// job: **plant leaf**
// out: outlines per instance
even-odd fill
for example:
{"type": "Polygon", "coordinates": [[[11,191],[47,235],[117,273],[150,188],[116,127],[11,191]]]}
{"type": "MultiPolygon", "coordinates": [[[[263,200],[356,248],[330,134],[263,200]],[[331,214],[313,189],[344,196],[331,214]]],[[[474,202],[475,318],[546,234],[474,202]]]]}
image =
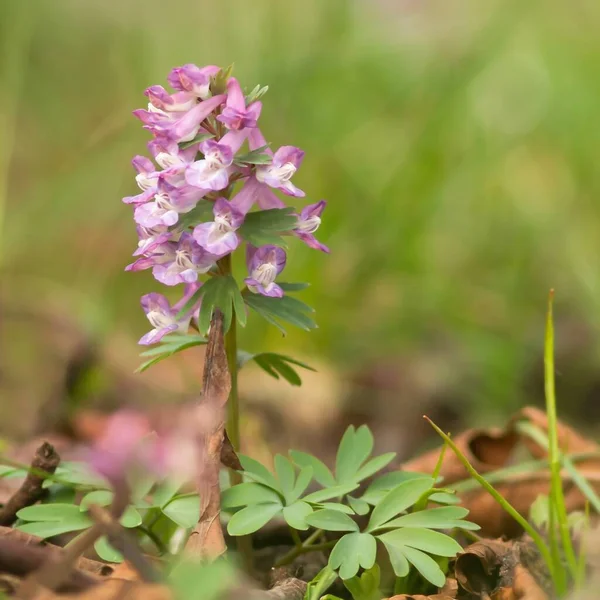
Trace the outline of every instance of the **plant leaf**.
{"type": "Polygon", "coordinates": [[[281,504],[270,503],[268,504],[259,504],[246,507],[233,515],[228,524],[227,529],[228,533],[233,536],[247,535],[258,530],[271,520],[277,514],[283,510],[281,504]]]}
{"type": "Polygon", "coordinates": [[[335,498],[340,498],[358,488],[358,483],[353,483],[342,485],[337,485],[311,493],[304,497],[303,500],[312,503],[318,503],[335,498]]]}
{"type": "Polygon", "coordinates": [[[314,512],[306,518],[307,523],[317,528],[329,531],[358,531],[359,528],[356,522],[346,514],[337,510],[327,509],[322,509],[314,512]]]}
{"type": "Polygon", "coordinates": [[[140,514],[136,508],[132,506],[128,506],[124,512],[119,522],[123,527],[128,528],[133,528],[137,527],[142,524],[142,518],[140,514]]]}
{"type": "Polygon", "coordinates": [[[313,474],[313,470],[311,466],[301,467],[298,477],[294,486],[289,496],[289,502],[292,503],[297,501],[306,490],[312,479],[313,474]]]}
{"type": "Polygon", "coordinates": [[[309,526],[306,519],[313,511],[312,507],[304,501],[299,501],[283,508],[283,516],[286,522],[293,528],[297,530],[307,530],[309,526]]]}
{"type": "Polygon", "coordinates": [[[293,460],[298,466],[303,467],[311,466],[313,470],[313,475],[316,481],[325,487],[330,487],[337,484],[333,475],[326,465],[318,458],[310,454],[299,451],[291,450],[290,454],[293,460]]]}
{"type": "Polygon", "coordinates": [[[457,553],[462,551],[461,546],[452,538],[442,533],[423,528],[402,528],[376,536],[380,539],[387,545],[392,545],[399,548],[407,546],[433,554],[440,556],[454,557],[457,553]]]}
{"type": "Polygon", "coordinates": [[[76,519],[81,516],[79,507],[73,504],[59,503],[53,504],[39,504],[23,508],[17,512],[17,517],[25,521],[52,522],[56,522],[65,520],[76,519]]]}
{"type": "Polygon", "coordinates": [[[284,321],[306,331],[316,328],[315,321],[308,315],[314,311],[307,305],[290,296],[284,296],[280,298],[267,297],[259,294],[254,294],[246,291],[243,295],[246,304],[269,322],[275,325],[285,334],[285,330],[279,323],[279,321],[284,321]]]}
{"type": "Polygon", "coordinates": [[[80,510],[83,511],[87,510],[90,505],[95,504],[103,507],[111,504],[114,497],[114,493],[110,491],[106,490],[96,490],[85,495],[82,499],[79,506],[80,510]]]}
{"type": "Polygon", "coordinates": [[[278,285],[286,292],[290,292],[301,291],[309,287],[311,283],[299,282],[294,283],[288,282],[279,282],[278,285]]]}
{"type": "Polygon", "coordinates": [[[250,477],[254,480],[267,486],[282,494],[283,492],[279,483],[272,473],[263,465],[254,459],[240,453],[238,456],[244,470],[244,474],[250,477]]]}
{"type": "Polygon", "coordinates": [[[355,498],[351,496],[347,496],[347,500],[350,506],[354,511],[357,515],[365,515],[369,512],[370,508],[369,504],[363,500],[355,498]]]}
{"type": "Polygon", "coordinates": [[[274,463],[276,472],[282,491],[287,504],[291,504],[290,499],[295,483],[295,472],[292,463],[286,458],[280,454],[275,455],[274,463]]]}
{"type": "Polygon", "coordinates": [[[184,495],[176,496],[163,507],[161,509],[163,513],[180,526],[186,528],[192,528],[198,523],[200,516],[200,497],[196,494],[188,494],[184,495]]]}
{"type": "Polygon", "coordinates": [[[221,495],[222,508],[234,508],[265,503],[278,503],[282,504],[282,500],[279,494],[275,490],[260,483],[250,482],[246,482],[231,487],[223,491],[221,495]]]}
{"type": "Polygon", "coordinates": [[[460,527],[462,522],[462,518],[468,514],[468,509],[460,507],[439,507],[415,512],[403,515],[386,523],[386,527],[394,528],[405,527],[422,527],[432,529],[450,529],[456,527],[460,527]]]}
{"type": "Polygon", "coordinates": [[[335,510],[349,515],[355,515],[354,511],[350,507],[338,502],[324,502],[319,504],[319,508],[335,510]]]}
{"type": "Polygon", "coordinates": [[[185,142],[180,142],[178,145],[182,151],[202,142],[203,141],[211,139],[215,137],[213,134],[207,133],[198,133],[192,140],[185,142]]]}
{"type": "Polygon", "coordinates": [[[357,431],[353,426],[349,426],[341,440],[336,457],[336,480],[340,483],[357,480],[356,475],[363,462],[368,458],[372,451],[374,442],[373,437],[367,426],[363,425],[357,431]]]}
{"type": "Polygon", "coordinates": [[[440,587],[444,585],[446,578],[439,566],[430,556],[419,550],[409,547],[405,547],[402,551],[405,557],[421,574],[424,578],[435,586],[440,587]]]}
{"type": "Polygon", "coordinates": [[[400,484],[386,494],[381,501],[374,509],[371,515],[367,530],[371,531],[382,525],[412,505],[419,499],[421,495],[432,487],[434,480],[431,477],[427,478],[420,478],[406,481],[400,484]]]}
{"type": "Polygon", "coordinates": [[[174,497],[181,487],[183,483],[180,479],[172,478],[164,481],[158,485],[152,495],[152,505],[154,506],[161,507],[165,505],[174,497]]]}
{"type": "Polygon", "coordinates": [[[118,563],[123,562],[124,558],[122,554],[111,546],[105,535],[96,541],[94,545],[94,549],[100,558],[105,561],[113,563],[118,563]]]}
{"type": "Polygon", "coordinates": [[[429,496],[429,501],[437,503],[446,505],[459,504],[460,500],[455,494],[446,492],[437,492],[429,496]]]}
{"type": "Polygon", "coordinates": [[[375,457],[371,459],[359,469],[355,476],[356,481],[361,481],[369,477],[385,467],[396,457],[396,452],[391,452],[375,457]]]}
{"type": "Polygon", "coordinates": [[[54,521],[38,522],[29,522],[15,527],[20,531],[37,536],[43,539],[70,532],[77,531],[89,528],[93,523],[88,517],[78,511],[79,518],[72,518],[63,520],[59,522],[54,521]]]}
{"type": "Polygon", "coordinates": [[[366,569],[372,568],[375,562],[376,554],[376,542],[374,537],[367,533],[360,533],[356,532],[343,536],[334,547],[329,558],[329,566],[334,569],[339,569],[339,574],[342,579],[348,579],[355,576],[360,566],[366,569]]]}
{"type": "Polygon", "coordinates": [[[388,552],[391,564],[395,573],[397,577],[401,577],[402,578],[407,576],[410,569],[408,561],[400,549],[390,544],[389,545],[384,542],[385,547],[388,552]]]}

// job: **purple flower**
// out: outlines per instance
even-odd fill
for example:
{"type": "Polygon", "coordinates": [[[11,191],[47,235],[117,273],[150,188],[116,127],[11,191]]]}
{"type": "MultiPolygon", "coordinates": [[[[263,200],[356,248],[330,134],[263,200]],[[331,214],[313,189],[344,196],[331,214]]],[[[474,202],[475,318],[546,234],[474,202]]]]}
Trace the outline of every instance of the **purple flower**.
{"type": "Polygon", "coordinates": [[[208,253],[194,241],[191,234],[183,233],[178,243],[170,243],[169,251],[161,257],[159,261],[153,266],[153,276],[160,282],[171,287],[180,283],[195,283],[198,279],[198,275],[209,271],[218,258],[208,253]]]}
{"type": "Polygon", "coordinates": [[[227,87],[227,97],[226,106],[216,120],[223,122],[229,130],[240,130],[246,128],[255,128],[262,109],[262,103],[257,101],[246,107],[244,95],[236,78],[232,77],[228,80],[227,87]]]}
{"type": "Polygon", "coordinates": [[[297,215],[297,224],[293,232],[298,237],[306,243],[309,247],[329,253],[329,248],[317,240],[313,234],[317,231],[321,223],[321,215],[326,206],[326,202],[322,200],[314,204],[308,205],[302,209],[300,215],[297,215]]]}
{"type": "Polygon", "coordinates": [[[193,236],[197,243],[209,253],[213,255],[222,256],[231,252],[237,248],[241,242],[236,230],[240,227],[244,220],[244,214],[238,210],[235,206],[224,198],[220,197],[215,202],[213,210],[214,216],[214,221],[200,224],[196,226],[193,232],[193,236]]]}
{"type": "Polygon", "coordinates": [[[196,104],[184,113],[174,112],[170,113],[149,104],[150,110],[137,109],[132,113],[141,120],[145,128],[152,132],[156,137],[165,137],[177,143],[191,141],[197,134],[203,120],[222,104],[226,98],[224,94],[215,96],[196,104]]]}
{"type": "MultiPolygon", "coordinates": [[[[267,147],[264,152],[273,156],[271,164],[257,166],[255,176],[258,181],[272,188],[277,189],[290,196],[300,197],[304,197],[305,193],[290,182],[291,178],[301,165],[305,152],[296,147],[292,146],[282,146],[274,153],[267,147]]],[[[257,149],[266,145],[266,140],[258,128],[249,132],[249,145],[251,150],[257,149]]]]}
{"type": "Polygon", "coordinates": [[[243,143],[246,137],[246,132],[231,131],[218,142],[213,140],[207,140],[199,144],[199,150],[204,154],[204,158],[191,164],[187,169],[185,177],[187,183],[201,189],[217,191],[224,189],[229,185],[229,177],[232,171],[233,157],[243,143]]]}
{"type": "Polygon", "coordinates": [[[246,258],[249,275],[244,281],[251,291],[266,296],[279,298],[283,296],[283,291],[281,287],[274,283],[275,279],[284,268],[286,263],[286,254],[284,250],[274,245],[267,245],[256,248],[248,245],[246,258]]]}
{"type": "Polygon", "coordinates": [[[200,68],[193,64],[187,64],[180,67],[174,68],[168,76],[168,83],[175,89],[181,91],[189,92],[205,100],[210,95],[210,77],[217,74],[220,70],[218,66],[208,66],[200,68]]]}
{"type": "Polygon", "coordinates": [[[127,204],[139,204],[147,202],[152,199],[156,192],[159,175],[153,163],[147,158],[137,154],[132,160],[132,164],[137,172],[136,181],[142,193],[134,196],[130,196],[123,198],[123,202],[127,204]]]}
{"type": "MultiPolygon", "coordinates": [[[[137,250],[133,254],[133,256],[137,256],[144,255],[153,251],[158,246],[168,241],[172,241],[174,234],[168,231],[166,226],[163,225],[151,228],[148,228],[137,225],[136,230],[139,238],[137,250]]],[[[133,269],[125,269],[129,271],[133,269]]]]}
{"type": "Polygon", "coordinates": [[[193,310],[179,320],[176,318],[179,311],[200,286],[199,284],[186,286],[186,292],[182,299],[172,307],[169,302],[163,295],[156,293],[151,293],[144,295],[141,299],[141,304],[146,316],[153,328],[150,332],[146,333],[138,342],[142,345],[150,345],[159,342],[164,336],[174,332],[186,333],[188,329],[192,316],[193,310]]]}
{"type": "Polygon", "coordinates": [[[180,92],[170,95],[161,85],[155,85],[146,89],[144,93],[149,98],[149,104],[148,109],[152,111],[156,110],[168,113],[184,113],[190,110],[198,102],[194,95],[187,92],[180,92]]]}
{"type": "Polygon", "coordinates": [[[194,161],[197,151],[197,145],[181,151],[178,144],[164,137],[159,137],[152,140],[148,143],[148,147],[158,165],[164,170],[157,174],[163,179],[173,185],[179,185],[185,183],[185,172],[188,166],[194,161]]]}
{"type": "Polygon", "coordinates": [[[205,191],[189,186],[184,186],[176,187],[159,178],[158,190],[154,197],[154,201],[138,205],[134,212],[134,221],[145,228],[153,228],[161,225],[169,227],[177,223],[179,219],[180,214],[188,212],[195,207],[199,199],[204,195],[205,191]]]}

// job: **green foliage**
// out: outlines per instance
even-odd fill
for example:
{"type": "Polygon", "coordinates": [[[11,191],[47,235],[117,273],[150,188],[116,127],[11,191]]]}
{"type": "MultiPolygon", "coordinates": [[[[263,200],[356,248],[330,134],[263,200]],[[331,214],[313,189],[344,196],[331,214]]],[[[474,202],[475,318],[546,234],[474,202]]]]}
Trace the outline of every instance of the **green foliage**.
{"type": "Polygon", "coordinates": [[[137,372],[142,372],[165,359],[188,348],[206,344],[207,340],[204,336],[193,334],[188,334],[184,335],[178,334],[173,334],[164,337],[158,345],[141,353],[140,356],[149,358],[148,360],[138,367],[137,372]]]}
{"type": "MultiPolygon", "coordinates": [[[[219,309],[223,314],[223,322],[224,332],[228,331],[234,314],[240,326],[246,326],[246,312],[240,291],[234,278],[230,275],[214,276],[204,283],[201,288],[197,291],[186,305],[194,306],[201,298],[202,302],[198,322],[200,332],[207,332],[209,327],[214,309],[219,309]]],[[[186,306],[179,313],[186,313],[186,306]]]]}
{"type": "Polygon", "coordinates": [[[272,161],[272,156],[264,151],[268,148],[268,144],[247,153],[237,155],[234,159],[234,163],[241,166],[248,165],[257,165],[270,164],[272,161]]]}
{"type": "Polygon", "coordinates": [[[271,244],[282,247],[286,247],[286,244],[281,237],[283,233],[291,231],[297,225],[297,218],[293,215],[294,209],[290,207],[285,207],[251,212],[246,215],[244,222],[238,230],[238,233],[247,241],[257,247],[262,245],[271,244]]]}
{"type": "Polygon", "coordinates": [[[187,142],[182,142],[178,144],[180,149],[183,150],[187,149],[201,142],[211,139],[215,137],[213,134],[207,133],[199,133],[191,140],[187,142]]]}
{"type": "Polygon", "coordinates": [[[315,370],[307,364],[287,356],[281,354],[268,352],[252,354],[238,350],[238,367],[241,367],[252,359],[261,369],[276,379],[282,377],[290,384],[299,387],[302,383],[301,379],[297,372],[291,365],[295,365],[314,372],[315,370]]]}
{"type": "MultiPolygon", "coordinates": [[[[394,459],[394,453],[371,458],[374,437],[365,425],[357,429],[351,426],[346,431],[340,443],[336,457],[335,474],[318,458],[304,452],[290,451],[291,460],[279,454],[275,458],[275,473],[271,472],[258,462],[246,456],[240,456],[246,481],[223,491],[222,504],[224,510],[235,511],[228,524],[228,532],[235,536],[253,533],[278,515],[292,528],[303,532],[311,528],[324,532],[348,532],[332,545],[328,566],[345,581],[352,580],[347,586],[357,598],[374,598],[379,588],[379,571],[369,571],[375,564],[377,541],[386,549],[397,577],[407,577],[411,565],[431,584],[441,586],[445,577],[434,557],[453,557],[461,548],[454,539],[438,530],[466,529],[475,531],[479,526],[464,520],[468,509],[454,506],[427,508],[429,499],[437,496],[442,503],[447,503],[451,492],[437,489],[433,477],[417,473],[392,472],[375,479],[361,497],[349,496],[365,478],[372,476],[394,459]],[[366,515],[371,511],[368,523],[361,532],[356,515],[366,515]],[[323,488],[306,493],[313,478],[323,488]],[[370,573],[357,579],[360,567],[370,573]]],[[[310,551],[312,535],[299,547],[301,552],[310,551]]],[[[317,580],[306,594],[312,594],[321,580],[317,580]]],[[[327,570],[321,577],[327,578],[327,570]]]]}
{"type": "Polygon", "coordinates": [[[268,92],[269,86],[263,86],[261,87],[260,84],[257,84],[250,93],[246,95],[246,106],[258,100],[268,92]]]}
{"type": "Polygon", "coordinates": [[[175,600],[219,600],[224,596],[225,592],[235,586],[237,577],[236,571],[230,563],[225,561],[219,561],[210,564],[190,561],[184,557],[178,560],[169,572],[168,583],[175,595],[175,600]]]}
{"type": "Polygon", "coordinates": [[[317,327],[313,319],[309,315],[314,312],[314,309],[302,302],[288,295],[281,298],[268,297],[246,291],[243,295],[245,303],[268,322],[276,327],[285,335],[286,330],[280,321],[289,323],[303,330],[308,331],[317,327]]]}

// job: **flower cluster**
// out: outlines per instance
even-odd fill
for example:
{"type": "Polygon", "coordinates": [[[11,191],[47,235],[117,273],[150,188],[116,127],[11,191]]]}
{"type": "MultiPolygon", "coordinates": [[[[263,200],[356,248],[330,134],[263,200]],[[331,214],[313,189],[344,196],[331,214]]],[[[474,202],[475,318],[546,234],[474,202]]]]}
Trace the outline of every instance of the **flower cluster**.
{"type": "MultiPolygon", "coordinates": [[[[150,269],[157,280],[167,286],[184,285],[183,298],[172,307],[163,295],[155,293],[145,295],[140,303],[154,329],[141,338],[140,344],[154,344],[168,333],[187,330],[199,307],[193,305],[185,316],[178,314],[202,285],[201,275],[219,276],[221,260],[246,243],[247,275],[245,283],[250,293],[282,298],[284,291],[275,281],[287,262],[284,248],[270,244],[255,247],[246,241],[239,231],[253,207],[263,210],[287,208],[277,191],[288,197],[301,198],[306,195],[290,181],[303,161],[304,151],[292,146],[282,146],[273,153],[257,125],[263,105],[259,99],[267,89],[258,87],[245,96],[236,78],[216,66],[199,67],[189,64],[173,69],[167,78],[173,93],[156,84],[145,91],[149,108],[136,110],[134,114],[153,137],[147,147],[154,160],[139,155],[132,160],[140,193],[123,199],[133,206],[139,241],[134,262],[125,268],[131,271],[150,269]]],[[[294,235],[310,247],[326,252],[330,251],[314,237],[326,203],[322,201],[306,206],[296,215],[293,228],[281,233],[294,235]]]]}

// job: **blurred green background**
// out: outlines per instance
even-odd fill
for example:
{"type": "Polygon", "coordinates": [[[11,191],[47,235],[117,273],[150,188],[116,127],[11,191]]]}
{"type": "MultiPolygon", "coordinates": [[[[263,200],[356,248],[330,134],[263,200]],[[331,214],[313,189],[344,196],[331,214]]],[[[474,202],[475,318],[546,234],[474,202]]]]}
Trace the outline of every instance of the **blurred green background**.
{"type": "Polygon", "coordinates": [[[144,88],[163,83],[171,67],[185,63],[235,65],[235,74],[246,87],[268,83],[261,128],[274,145],[293,144],[306,150],[306,159],[295,180],[312,201],[329,200],[319,238],[333,249],[329,257],[294,243],[289,252],[287,280],[312,282],[303,298],[316,307],[320,329],[311,334],[296,331],[286,338],[257,322],[242,333],[242,345],[248,350],[275,349],[312,360],[327,379],[312,378],[303,398],[315,392],[352,399],[352,414],[366,413],[376,394],[384,393],[387,416],[444,404],[452,422],[489,422],[541,397],[541,366],[545,301],[550,286],[557,290],[559,388],[564,412],[590,419],[598,415],[600,348],[599,202],[600,4],[592,0],[531,2],[456,0],[433,2],[406,0],[200,1],[0,0],[0,217],[2,285],[0,291],[0,388],[4,433],[25,432],[41,406],[75,398],[89,403],[141,401],[175,391],[183,395],[198,388],[195,368],[165,367],[154,374],[132,375],[138,362],[136,340],[148,329],[138,296],[161,288],[148,273],[123,273],[137,242],[129,208],[120,199],[136,191],[130,158],[144,152],[147,136],[130,112],[145,105],[144,88]]]}

